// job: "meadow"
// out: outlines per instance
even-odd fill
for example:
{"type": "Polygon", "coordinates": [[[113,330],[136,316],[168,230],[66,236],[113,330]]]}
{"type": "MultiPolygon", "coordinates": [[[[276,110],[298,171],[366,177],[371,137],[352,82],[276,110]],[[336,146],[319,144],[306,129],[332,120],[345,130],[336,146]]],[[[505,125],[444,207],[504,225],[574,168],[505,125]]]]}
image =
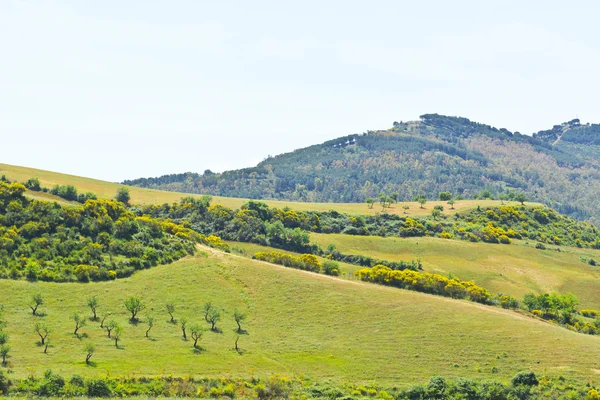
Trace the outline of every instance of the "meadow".
{"type": "MultiPolygon", "coordinates": [[[[81,192],[93,192],[100,198],[113,198],[119,188],[124,186],[116,183],[25,167],[16,166],[0,163],[0,176],[4,175],[12,181],[24,182],[33,177],[38,177],[42,186],[50,188],[55,185],[74,185],[81,192]]],[[[452,210],[446,201],[428,201],[422,208],[418,202],[404,202],[396,203],[385,209],[385,213],[403,215],[429,215],[436,205],[444,206],[443,215],[451,215],[457,212],[464,212],[480,206],[498,206],[502,202],[498,200],[457,200],[452,210]],[[408,206],[407,211],[402,207],[408,206]]],[[[382,212],[381,206],[377,203],[371,208],[361,203],[315,203],[286,201],[264,200],[270,207],[282,208],[287,207],[300,211],[326,211],[333,210],[343,213],[355,215],[372,215],[382,212]]],[[[201,197],[201,195],[156,190],[134,187],[128,187],[131,197],[131,204],[159,204],[177,202],[183,197],[201,197]]],[[[240,208],[249,199],[216,196],[212,196],[212,204],[219,204],[229,208],[236,209],[240,208]]],[[[66,201],[58,197],[43,193],[29,191],[28,195],[36,199],[53,200],[63,203],[66,201]]],[[[505,201],[504,204],[515,205],[519,203],[505,201]]],[[[538,203],[526,203],[534,205],[538,203]]]]}
{"type": "Polygon", "coordinates": [[[411,238],[356,236],[337,234],[321,234],[311,233],[311,242],[317,243],[325,248],[332,243],[342,253],[359,254],[392,261],[402,260],[407,261],[417,258],[421,259],[425,271],[438,273],[447,276],[452,275],[464,280],[472,280],[493,293],[503,292],[521,299],[524,294],[529,292],[542,293],[546,292],[573,293],[581,300],[581,308],[600,308],[600,293],[597,289],[600,284],[600,268],[589,265],[587,259],[600,259],[600,251],[592,249],[581,249],[570,247],[549,246],[547,250],[541,250],[524,241],[516,241],[510,246],[497,244],[475,243],[427,237],[411,238]],[[560,247],[560,252],[555,250],[560,247]]]}
{"type": "Polygon", "coordinates": [[[516,312],[478,304],[325,276],[268,264],[203,247],[198,255],[174,263],[139,272],[127,279],[98,283],[50,283],[1,280],[0,285],[11,344],[10,377],[23,377],[50,369],[61,374],[145,376],[165,375],[194,376],[264,377],[276,373],[335,382],[376,382],[381,385],[403,386],[427,381],[432,375],[478,379],[494,378],[506,381],[518,371],[532,369],[538,373],[579,381],[598,382],[596,361],[600,355],[600,338],[576,333],[516,312]],[[206,332],[201,341],[202,351],[195,352],[190,341],[183,341],[178,326],[170,323],[164,306],[169,300],[178,304],[174,317],[204,324],[201,305],[208,300],[223,309],[223,320],[217,324],[222,333],[206,332]],[[118,350],[93,320],[75,336],[71,314],[76,311],[91,317],[84,299],[95,294],[100,300],[99,315],[107,311],[125,328],[118,350]],[[137,325],[130,324],[122,300],[133,295],[143,296],[147,309],[143,311],[137,325]],[[243,327],[249,334],[238,335],[241,354],[233,350],[237,335],[232,314],[234,307],[246,311],[249,316],[243,327]],[[48,354],[44,354],[32,326],[42,320],[52,328],[48,354]],[[28,306],[31,294],[42,292],[47,302],[39,309],[45,316],[33,316],[28,306]],[[84,345],[90,341],[97,347],[91,365],[85,365],[84,345]],[[144,337],[147,315],[153,315],[157,321],[148,338],[144,337]]]}

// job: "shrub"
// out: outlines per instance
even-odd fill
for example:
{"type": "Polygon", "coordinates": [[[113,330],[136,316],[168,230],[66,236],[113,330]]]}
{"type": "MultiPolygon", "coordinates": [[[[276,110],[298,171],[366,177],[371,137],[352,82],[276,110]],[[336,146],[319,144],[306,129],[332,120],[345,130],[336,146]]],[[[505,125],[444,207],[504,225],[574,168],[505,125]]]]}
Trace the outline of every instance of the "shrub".
{"type": "Polygon", "coordinates": [[[511,380],[511,384],[514,386],[518,386],[522,385],[527,386],[534,386],[539,384],[539,382],[537,378],[535,373],[531,371],[527,372],[521,372],[515,375],[511,380]]]}
{"type": "Polygon", "coordinates": [[[87,382],[86,386],[87,388],[87,392],[88,396],[93,397],[110,397],[114,394],[111,386],[107,380],[102,378],[94,379],[87,382]]]}

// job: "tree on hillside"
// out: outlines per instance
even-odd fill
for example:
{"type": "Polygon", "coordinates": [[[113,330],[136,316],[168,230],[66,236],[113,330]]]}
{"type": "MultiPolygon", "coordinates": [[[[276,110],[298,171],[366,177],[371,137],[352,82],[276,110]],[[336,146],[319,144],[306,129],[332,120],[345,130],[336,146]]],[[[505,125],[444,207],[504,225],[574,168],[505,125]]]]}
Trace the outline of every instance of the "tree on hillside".
{"type": "Polygon", "coordinates": [[[39,179],[37,177],[34,177],[30,178],[26,181],[25,186],[28,189],[32,191],[41,191],[41,187],[39,179]]]}
{"type": "Polygon", "coordinates": [[[438,209],[433,209],[431,214],[434,220],[435,220],[440,217],[441,213],[442,212],[438,209]]]}
{"type": "Polygon", "coordinates": [[[46,341],[46,339],[51,332],[51,329],[45,324],[39,323],[39,322],[34,325],[34,332],[35,332],[39,335],[40,339],[40,345],[44,345],[46,341]]]}
{"type": "Polygon", "coordinates": [[[132,296],[130,297],[124,301],[124,304],[126,308],[131,314],[130,322],[135,323],[137,314],[145,308],[142,298],[136,296],[132,296]]]}
{"type": "Polygon", "coordinates": [[[121,337],[123,330],[123,328],[119,325],[117,324],[114,328],[112,334],[112,338],[115,342],[115,347],[118,348],[118,343],[121,337]]]}
{"type": "Polygon", "coordinates": [[[187,329],[187,319],[185,318],[181,318],[180,321],[180,325],[182,332],[183,340],[187,340],[186,327],[187,329]]]}
{"type": "Polygon", "coordinates": [[[168,302],[166,305],[166,309],[168,313],[170,316],[170,321],[171,323],[175,323],[175,321],[173,313],[174,313],[176,308],[174,303],[172,302],[168,302]]]}
{"type": "Polygon", "coordinates": [[[93,344],[88,342],[85,347],[86,357],[85,361],[87,365],[88,363],[89,365],[90,360],[93,355],[95,351],[95,348],[93,344]]]}
{"type": "Polygon", "coordinates": [[[410,207],[407,205],[403,205],[402,207],[404,211],[404,214],[407,214],[407,209],[408,211],[410,207]]]}
{"type": "Polygon", "coordinates": [[[104,313],[101,319],[101,321],[100,328],[104,329],[104,323],[107,317],[108,318],[111,314],[109,313],[104,313]]]}
{"type": "Polygon", "coordinates": [[[238,326],[237,332],[239,333],[243,332],[241,325],[241,322],[245,320],[247,316],[246,313],[242,312],[241,310],[235,309],[233,315],[234,319],[236,322],[238,326]]]}
{"type": "Polygon", "coordinates": [[[514,200],[520,202],[522,206],[523,204],[524,206],[524,202],[528,201],[528,199],[524,193],[522,192],[518,192],[520,193],[516,193],[514,197],[514,200]]]}
{"type": "Polygon", "coordinates": [[[149,337],[149,333],[152,328],[154,325],[154,319],[152,316],[148,316],[147,321],[147,325],[148,327],[145,333],[145,337],[147,338],[149,337]]]}
{"type": "Polygon", "coordinates": [[[194,340],[193,347],[197,349],[198,348],[197,344],[199,340],[202,336],[204,332],[204,330],[201,326],[197,324],[193,324],[190,328],[190,331],[192,339],[194,340]]]}
{"type": "Polygon", "coordinates": [[[365,201],[368,206],[369,209],[372,209],[374,205],[374,199],[372,198],[367,198],[365,201]]]}
{"type": "Polygon", "coordinates": [[[390,199],[395,203],[397,203],[398,202],[399,194],[398,192],[393,192],[392,194],[391,192],[390,199]]]}
{"type": "Polygon", "coordinates": [[[221,319],[221,314],[219,310],[213,307],[210,311],[207,319],[210,324],[211,322],[211,330],[217,333],[218,329],[215,324],[221,319]]]}
{"type": "Polygon", "coordinates": [[[111,334],[112,332],[118,324],[117,323],[115,320],[110,320],[105,324],[104,328],[107,332],[107,337],[110,338],[111,338],[111,334]]]}
{"type": "Polygon", "coordinates": [[[441,201],[447,201],[451,199],[452,198],[452,194],[449,192],[440,192],[438,196],[438,199],[441,201]]]}
{"type": "Polygon", "coordinates": [[[204,318],[206,322],[209,322],[208,317],[208,316],[210,312],[213,308],[213,306],[211,302],[205,302],[203,306],[204,314],[204,318]]]}
{"type": "Polygon", "coordinates": [[[427,198],[425,194],[420,194],[414,198],[414,201],[418,202],[420,204],[420,208],[424,208],[424,204],[426,204],[427,200],[427,198]]]}
{"type": "Polygon", "coordinates": [[[10,347],[9,345],[5,344],[4,344],[0,346],[0,356],[2,359],[2,365],[5,366],[6,366],[8,357],[9,357],[10,347]]]}
{"type": "Polygon", "coordinates": [[[77,312],[75,312],[72,317],[72,318],[75,323],[75,328],[73,334],[77,335],[80,328],[84,327],[86,325],[86,321],[84,317],[83,317],[77,312]]]}
{"type": "Polygon", "coordinates": [[[117,193],[115,197],[115,200],[122,203],[126,205],[128,205],[130,200],[130,193],[128,188],[124,187],[120,187],[117,191],[117,193]]]}
{"type": "Polygon", "coordinates": [[[30,306],[28,306],[32,309],[32,313],[34,316],[38,314],[37,313],[38,307],[44,304],[44,300],[42,294],[40,293],[35,293],[37,294],[32,295],[31,300],[30,306]]]}
{"type": "Polygon", "coordinates": [[[93,315],[92,320],[96,321],[97,319],[97,309],[99,305],[99,301],[97,297],[98,296],[92,296],[87,299],[87,304],[90,308],[93,313],[93,315]]]}
{"type": "Polygon", "coordinates": [[[452,207],[449,209],[454,210],[454,208],[455,200],[453,199],[451,199],[446,203],[452,207]]]}

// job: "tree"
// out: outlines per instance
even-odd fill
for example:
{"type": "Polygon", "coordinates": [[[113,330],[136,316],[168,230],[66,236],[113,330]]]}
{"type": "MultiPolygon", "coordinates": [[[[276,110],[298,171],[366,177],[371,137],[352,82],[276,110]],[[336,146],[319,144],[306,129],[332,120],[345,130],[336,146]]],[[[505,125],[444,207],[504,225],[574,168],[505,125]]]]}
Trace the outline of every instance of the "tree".
{"type": "Polygon", "coordinates": [[[422,194],[419,195],[415,197],[415,201],[419,203],[420,204],[420,208],[425,208],[423,207],[426,202],[427,202],[427,198],[426,195],[422,194]]]}
{"type": "Polygon", "coordinates": [[[438,195],[439,200],[442,201],[447,201],[453,198],[451,193],[446,191],[447,192],[440,192],[438,195]]]}
{"type": "Polygon", "coordinates": [[[247,316],[246,313],[242,312],[241,310],[235,309],[233,315],[234,319],[236,322],[238,326],[237,332],[240,333],[244,332],[243,331],[241,326],[241,322],[245,320],[247,316]]]}
{"type": "Polygon", "coordinates": [[[123,203],[128,206],[130,199],[130,193],[128,188],[124,187],[120,187],[117,191],[115,198],[116,201],[123,203]]]}
{"type": "Polygon", "coordinates": [[[2,344],[4,345],[0,346],[0,356],[2,359],[2,365],[5,366],[6,366],[8,357],[9,357],[10,348],[11,347],[6,344],[2,344]]]}
{"type": "Polygon", "coordinates": [[[44,300],[42,295],[41,293],[37,293],[31,296],[31,302],[29,306],[31,308],[33,316],[37,315],[37,313],[38,307],[44,304],[44,300]]]}
{"type": "Polygon", "coordinates": [[[372,209],[374,205],[374,199],[372,198],[367,198],[365,201],[368,206],[369,209],[372,209]]]}
{"type": "Polygon", "coordinates": [[[440,218],[441,213],[442,212],[438,209],[433,209],[431,214],[434,220],[436,220],[439,216],[440,218]]]}
{"type": "Polygon", "coordinates": [[[97,319],[97,309],[99,305],[99,301],[97,297],[98,296],[92,296],[87,299],[87,304],[90,308],[93,313],[93,315],[92,320],[96,321],[97,319]]]}
{"type": "Polygon", "coordinates": [[[198,348],[197,343],[199,339],[201,339],[202,336],[204,332],[204,329],[197,324],[193,324],[190,328],[190,330],[191,336],[194,341],[193,347],[197,349],[198,348]]]}
{"type": "Polygon", "coordinates": [[[395,203],[397,203],[398,202],[399,194],[398,192],[394,192],[390,195],[390,199],[395,203]]]}
{"type": "Polygon", "coordinates": [[[89,365],[90,360],[93,355],[95,351],[95,348],[93,344],[88,342],[85,347],[86,357],[85,361],[87,365],[88,363],[89,365]]]}
{"type": "Polygon", "coordinates": [[[76,335],[78,334],[78,330],[86,325],[86,321],[84,317],[83,317],[77,312],[75,312],[72,317],[75,323],[74,335],[76,335]]]}
{"type": "Polygon", "coordinates": [[[42,324],[38,322],[34,326],[34,332],[36,332],[40,337],[40,341],[41,345],[44,345],[47,337],[51,332],[51,330],[46,324],[42,324]]]}
{"type": "Polygon", "coordinates": [[[180,320],[180,324],[182,332],[183,338],[185,340],[187,340],[186,328],[187,326],[187,319],[185,318],[181,318],[180,320]]]}
{"type": "Polygon", "coordinates": [[[148,327],[145,333],[146,338],[150,337],[149,336],[149,333],[150,331],[154,325],[154,318],[151,316],[150,315],[147,319],[147,323],[148,327]]]}
{"type": "Polygon", "coordinates": [[[136,315],[145,308],[143,301],[140,297],[132,296],[130,297],[124,301],[124,304],[127,310],[131,313],[131,317],[130,321],[133,323],[136,322],[136,315]]]}
{"type": "Polygon", "coordinates": [[[515,193],[514,200],[521,203],[521,205],[524,205],[524,202],[529,200],[523,192],[520,192],[516,194],[515,193]]]}
{"type": "Polygon", "coordinates": [[[211,323],[211,330],[213,331],[217,331],[216,324],[220,319],[221,318],[221,314],[219,310],[213,307],[209,312],[208,316],[207,317],[208,322],[211,323]]]}
{"type": "Polygon", "coordinates": [[[105,329],[107,332],[107,337],[110,338],[111,338],[111,333],[115,328],[118,325],[116,321],[115,320],[111,320],[105,325],[105,329]]]}
{"type": "Polygon", "coordinates": [[[452,210],[454,209],[455,200],[453,199],[451,199],[446,203],[450,205],[452,210]]]}
{"type": "Polygon", "coordinates": [[[205,302],[203,306],[204,314],[204,318],[206,322],[209,322],[208,317],[208,316],[210,312],[213,308],[213,306],[211,302],[205,302]]]}
{"type": "Polygon", "coordinates": [[[240,350],[238,346],[239,338],[241,337],[237,336],[235,342],[235,349],[239,354],[240,352],[240,350]]]}
{"type": "Polygon", "coordinates": [[[120,340],[123,330],[121,326],[117,324],[114,328],[112,334],[112,338],[115,342],[115,347],[118,348],[118,341],[120,340]]]}
{"type": "Polygon", "coordinates": [[[50,338],[47,338],[45,342],[44,350],[44,354],[47,354],[47,352],[50,342],[50,338]]]}
{"type": "Polygon", "coordinates": [[[104,313],[101,319],[101,321],[100,328],[104,329],[104,323],[107,317],[108,318],[111,314],[109,313],[104,313]]]}
{"type": "Polygon", "coordinates": [[[409,209],[409,206],[407,205],[406,205],[402,206],[402,207],[404,211],[404,214],[406,214],[408,209],[409,209]]]}
{"type": "Polygon", "coordinates": [[[174,313],[176,308],[174,303],[172,302],[170,302],[166,304],[166,309],[171,318],[170,321],[171,323],[175,323],[175,320],[173,314],[174,313]]]}

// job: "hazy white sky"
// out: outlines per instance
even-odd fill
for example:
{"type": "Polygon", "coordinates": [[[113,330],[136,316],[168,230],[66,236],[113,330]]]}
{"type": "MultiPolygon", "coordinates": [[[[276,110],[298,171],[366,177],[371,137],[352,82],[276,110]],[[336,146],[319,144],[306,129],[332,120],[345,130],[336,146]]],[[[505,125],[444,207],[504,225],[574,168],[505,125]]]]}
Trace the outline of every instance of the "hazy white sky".
{"type": "Polygon", "coordinates": [[[254,165],[266,157],[352,133],[390,127],[394,120],[411,120],[426,112],[456,115],[527,134],[579,116],[585,122],[600,122],[600,48],[599,3],[592,1],[274,1],[67,1],[1,0],[0,5],[0,114],[1,162],[41,168],[116,181],[143,176],[210,169],[217,171],[254,165]]]}

